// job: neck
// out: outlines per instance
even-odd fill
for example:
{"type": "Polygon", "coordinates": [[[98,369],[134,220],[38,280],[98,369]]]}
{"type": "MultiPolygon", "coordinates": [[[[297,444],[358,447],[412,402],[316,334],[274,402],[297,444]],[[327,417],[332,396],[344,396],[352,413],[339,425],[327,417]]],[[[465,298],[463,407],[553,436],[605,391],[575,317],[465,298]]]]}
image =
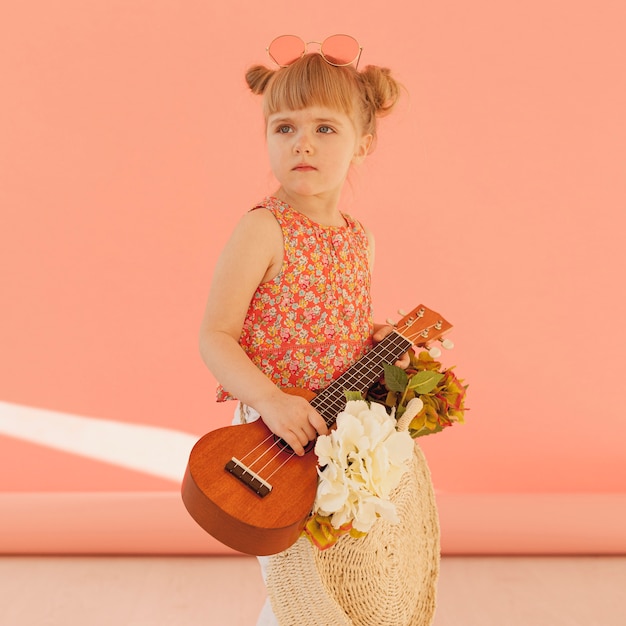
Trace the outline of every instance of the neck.
{"type": "Polygon", "coordinates": [[[377,344],[325,389],[316,395],[311,402],[312,406],[323,416],[328,426],[332,426],[339,412],[345,408],[346,402],[345,391],[359,391],[365,396],[369,387],[383,375],[385,363],[392,364],[405,352],[411,347],[412,342],[394,330],[377,344]]]}

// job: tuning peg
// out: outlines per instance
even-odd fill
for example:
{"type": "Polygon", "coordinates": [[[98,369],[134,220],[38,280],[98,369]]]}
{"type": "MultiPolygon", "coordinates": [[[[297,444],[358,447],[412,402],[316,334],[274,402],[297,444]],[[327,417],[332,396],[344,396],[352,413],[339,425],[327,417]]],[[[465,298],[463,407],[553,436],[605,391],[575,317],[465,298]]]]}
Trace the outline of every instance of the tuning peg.
{"type": "Polygon", "coordinates": [[[442,353],[440,349],[438,347],[434,346],[428,350],[429,355],[434,359],[436,359],[440,357],[442,353]]]}
{"type": "Polygon", "coordinates": [[[394,327],[397,325],[395,321],[391,318],[387,318],[386,321],[388,324],[394,327]]]}
{"type": "Polygon", "coordinates": [[[409,313],[406,310],[402,309],[398,309],[397,313],[403,317],[407,315],[409,313]]]}
{"type": "Polygon", "coordinates": [[[441,346],[447,350],[449,350],[454,348],[454,344],[450,339],[446,338],[442,340],[441,341],[441,346]]]}

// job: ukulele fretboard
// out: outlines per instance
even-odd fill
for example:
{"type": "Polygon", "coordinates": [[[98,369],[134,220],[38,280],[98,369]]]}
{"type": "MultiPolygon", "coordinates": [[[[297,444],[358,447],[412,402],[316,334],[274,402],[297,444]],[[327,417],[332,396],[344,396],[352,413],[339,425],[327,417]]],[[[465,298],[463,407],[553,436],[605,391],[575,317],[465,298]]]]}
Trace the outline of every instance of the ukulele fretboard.
{"type": "Polygon", "coordinates": [[[323,416],[329,427],[335,422],[338,413],[343,410],[346,404],[345,391],[351,391],[366,392],[369,388],[383,373],[385,363],[393,364],[399,357],[411,347],[412,343],[397,332],[392,332],[367,353],[328,387],[317,395],[311,402],[312,406],[323,416]]]}

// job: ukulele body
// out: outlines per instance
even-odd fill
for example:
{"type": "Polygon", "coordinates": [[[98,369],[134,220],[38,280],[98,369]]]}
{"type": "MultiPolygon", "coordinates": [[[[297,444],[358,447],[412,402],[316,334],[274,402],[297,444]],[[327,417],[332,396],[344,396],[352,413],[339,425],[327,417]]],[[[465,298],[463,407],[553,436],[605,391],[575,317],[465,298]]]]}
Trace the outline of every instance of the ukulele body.
{"type": "MultiPolygon", "coordinates": [[[[182,485],[182,499],[189,513],[202,528],[221,542],[238,551],[257,556],[274,554],[286,549],[297,540],[312,509],[317,489],[317,457],[312,449],[300,457],[288,449],[283,449],[260,417],[253,422],[219,428],[203,436],[192,449],[182,485]],[[226,468],[234,457],[248,465],[271,484],[271,491],[262,497],[239,478],[226,468]],[[261,457],[258,463],[252,464],[251,457],[261,457]]],[[[316,395],[308,390],[289,389],[285,392],[311,399],[316,395]]]]}

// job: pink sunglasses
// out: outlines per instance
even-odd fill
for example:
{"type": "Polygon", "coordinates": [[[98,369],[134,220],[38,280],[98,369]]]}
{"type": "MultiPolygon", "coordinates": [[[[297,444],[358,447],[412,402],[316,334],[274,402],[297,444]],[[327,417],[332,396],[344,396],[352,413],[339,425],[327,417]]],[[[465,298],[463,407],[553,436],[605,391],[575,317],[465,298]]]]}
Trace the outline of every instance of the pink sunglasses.
{"type": "Polygon", "coordinates": [[[309,44],[316,44],[320,46],[319,52],[326,62],[334,66],[343,67],[354,63],[357,70],[362,50],[358,42],[353,37],[343,34],[336,34],[328,37],[321,42],[312,41],[306,42],[296,35],[283,35],[274,39],[266,49],[271,59],[280,67],[286,67],[301,58],[305,54],[309,44]]]}

